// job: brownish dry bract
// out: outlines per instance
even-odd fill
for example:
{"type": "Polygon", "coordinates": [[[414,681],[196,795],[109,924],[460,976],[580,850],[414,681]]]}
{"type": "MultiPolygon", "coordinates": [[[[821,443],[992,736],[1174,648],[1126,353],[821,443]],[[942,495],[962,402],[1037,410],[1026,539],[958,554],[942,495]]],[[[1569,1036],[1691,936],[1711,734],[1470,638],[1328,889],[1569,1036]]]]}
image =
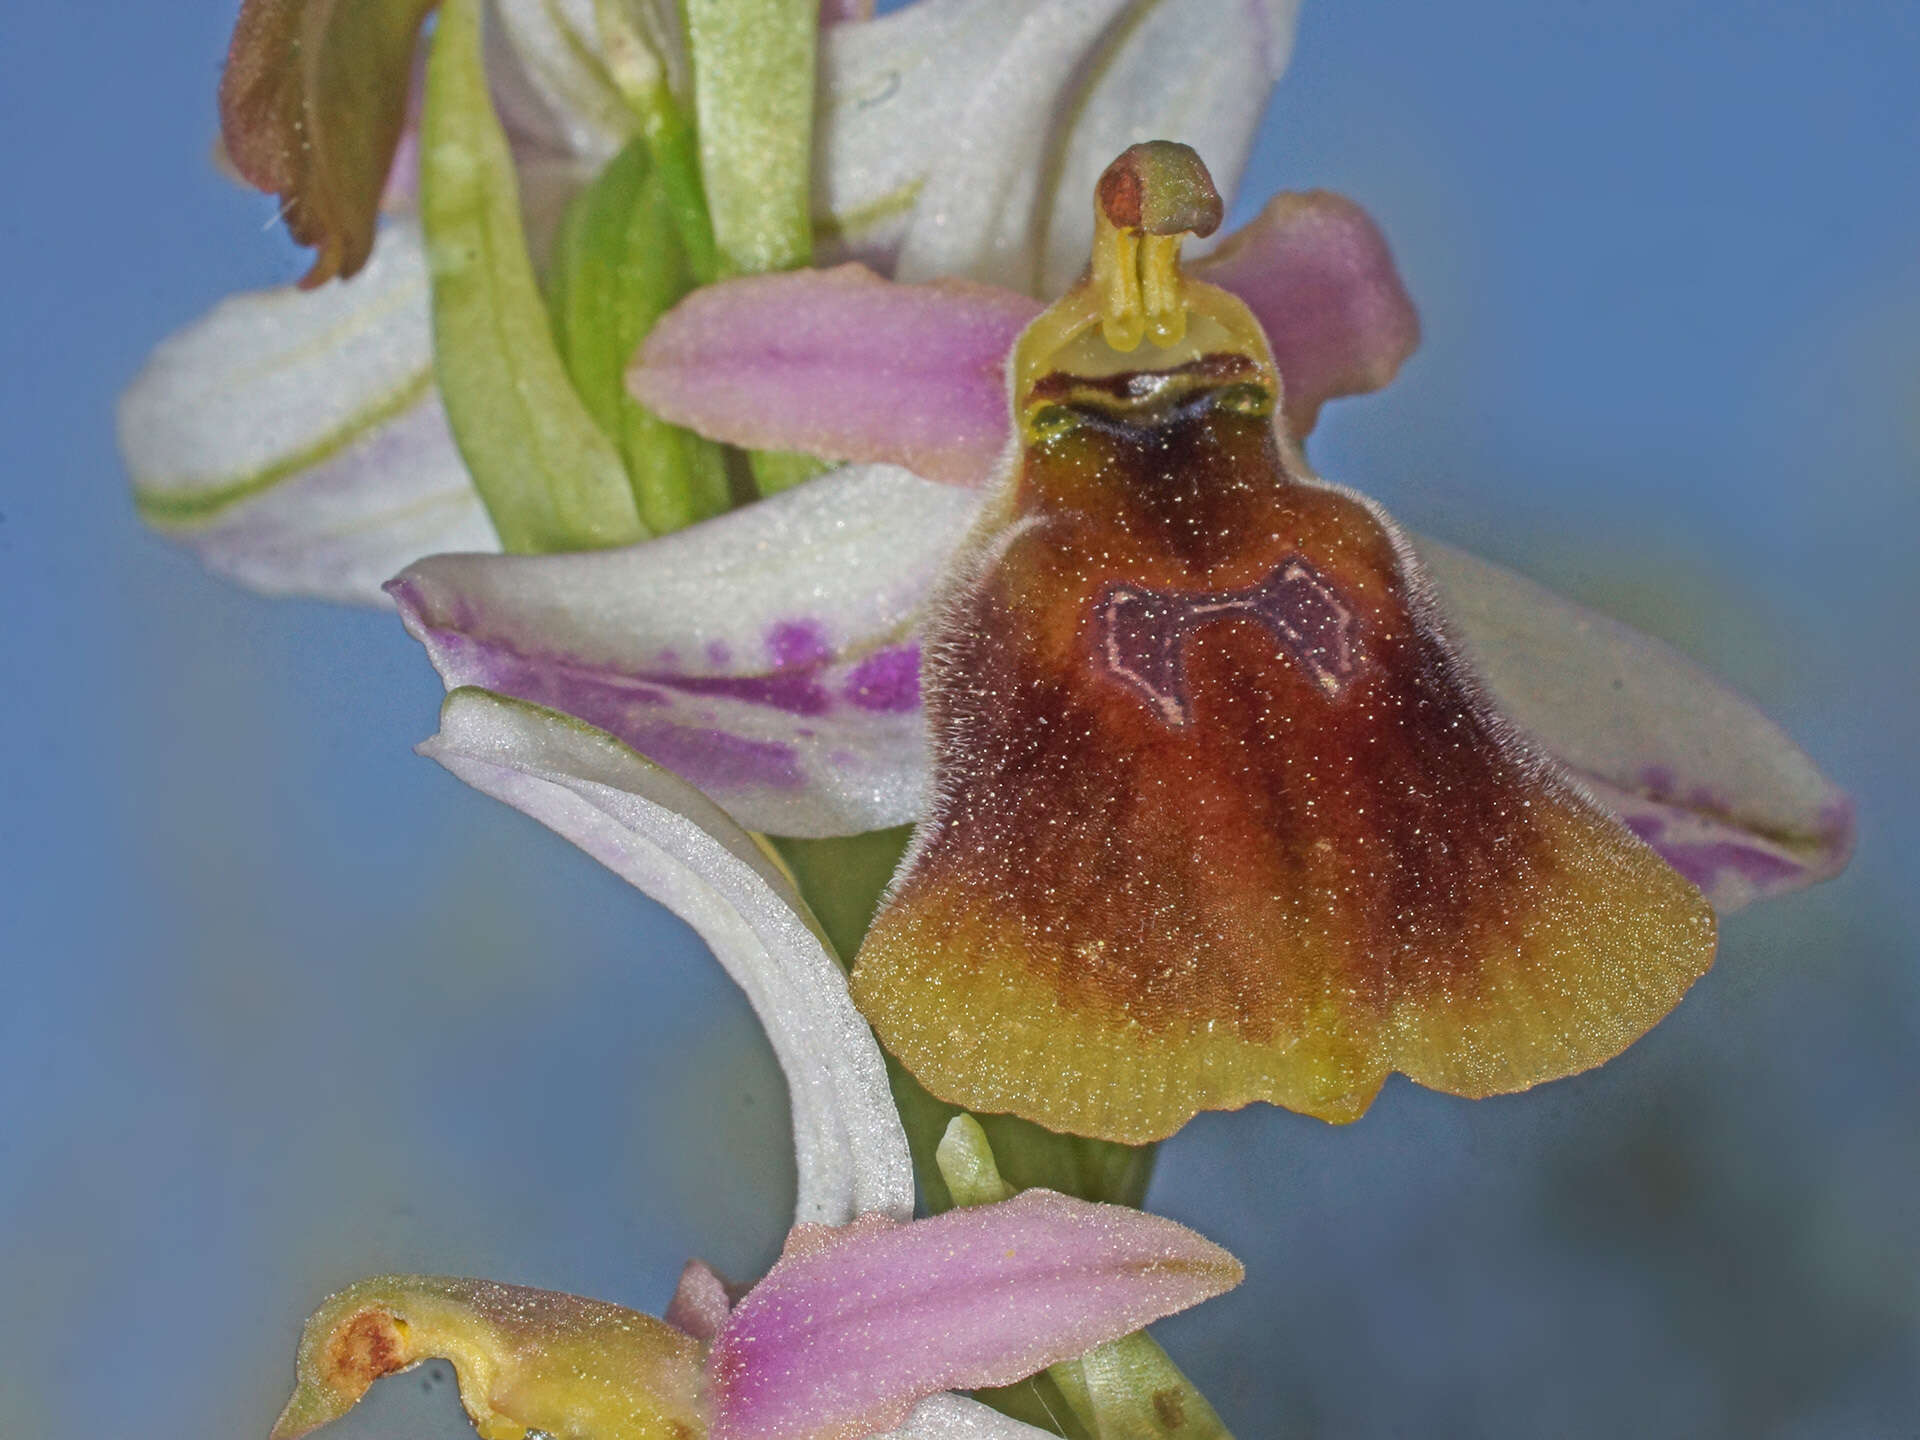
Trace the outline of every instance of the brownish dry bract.
{"type": "Polygon", "coordinates": [[[296,243],[317,248],[313,264],[300,283],[306,289],[356,273],[371,254],[380,201],[405,120],[415,41],[436,0],[245,0],[233,34],[219,95],[223,142],[234,167],[254,186],[282,197],[284,222],[296,243]]]}

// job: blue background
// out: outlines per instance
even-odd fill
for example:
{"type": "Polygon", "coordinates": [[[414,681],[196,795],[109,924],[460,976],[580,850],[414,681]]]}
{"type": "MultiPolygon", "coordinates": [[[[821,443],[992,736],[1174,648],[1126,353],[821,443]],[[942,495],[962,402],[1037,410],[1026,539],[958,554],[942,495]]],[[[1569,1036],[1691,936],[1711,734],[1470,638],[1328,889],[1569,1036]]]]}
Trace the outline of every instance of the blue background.
{"type": "MultiPolygon", "coordinates": [[[[1261,140],[1241,210],[1277,186],[1331,185],[1361,199],[1386,227],[1425,317],[1426,346],[1389,393],[1332,407],[1314,450],[1326,473],[1374,492],[1411,525],[1466,543],[1672,639],[1767,705],[1861,801],[1860,858],[1837,884],[1734,917],[1718,965],[1675,1015],[1616,1065],[1526,1096],[1470,1104],[1392,1082],[1368,1118],[1343,1131],[1272,1109],[1202,1120],[1167,1147],[1153,1200],[1248,1259],[1245,1288],[1162,1328],[1244,1440],[1270,1436],[1880,1437],[1920,1433],[1920,986],[1916,986],[1916,522],[1920,520],[1920,10],[1909,3],[1308,2],[1295,61],[1261,140]]],[[[254,598],[214,580],[135,523],[111,437],[111,402],[153,343],[231,289],[286,280],[300,263],[270,225],[272,202],[230,189],[208,166],[214,87],[232,0],[0,6],[0,347],[0,667],[0,1435],[66,1437],[263,1435],[286,1391],[299,1321],[328,1288],[382,1269],[486,1274],[658,1308],[690,1253],[745,1278],[772,1256],[789,1207],[783,1088],[743,1005],[685,931],[573,850],[408,752],[433,726],[439,686],[390,616],[254,598]]],[[[345,1435],[466,1435],[449,1388],[435,1371],[385,1384],[345,1435]]]]}

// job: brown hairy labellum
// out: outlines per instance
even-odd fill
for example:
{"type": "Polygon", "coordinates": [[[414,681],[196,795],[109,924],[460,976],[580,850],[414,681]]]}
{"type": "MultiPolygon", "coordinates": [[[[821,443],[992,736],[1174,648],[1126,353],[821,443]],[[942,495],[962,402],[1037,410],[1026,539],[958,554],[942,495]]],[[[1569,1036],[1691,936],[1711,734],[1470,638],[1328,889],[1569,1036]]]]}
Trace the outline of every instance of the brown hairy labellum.
{"type": "Polygon", "coordinates": [[[938,1097],[980,1112],[1009,1111],[1057,1130],[1135,1144],[1167,1136],[1199,1111],[1269,1100],[1337,1122],[1358,1117],[1393,1070],[1463,1096],[1517,1090],[1609,1059],[1662,1017],[1712,961],[1715,923],[1700,893],[1585,795],[1493,706],[1452,642],[1412,551],[1375,505],[1314,478],[1275,425],[1280,379],[1257,323],[1228,293],[1161,270],[1130,289],[1124,253],[1032,325],[1015,353],[1015,411],[1023,442],[950,579],[928,634],[925,684],[935,761],[936,801],[857,959],[853,994],[886,1046],[938,1097]],[[1177,296],[1185,322],[1149,347],[1137,314],[1155,296],[1177,296]]]}

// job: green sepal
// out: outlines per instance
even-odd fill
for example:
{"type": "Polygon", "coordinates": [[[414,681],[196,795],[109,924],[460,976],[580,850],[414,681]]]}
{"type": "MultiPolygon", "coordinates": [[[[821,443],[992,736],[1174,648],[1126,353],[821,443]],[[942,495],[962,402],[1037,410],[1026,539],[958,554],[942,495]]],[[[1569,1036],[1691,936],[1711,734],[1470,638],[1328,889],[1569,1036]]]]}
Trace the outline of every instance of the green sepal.
{"type": "Polygon", "coordinates": [[[708,208],[724,274],[752,274],[807,265],[811,255],[811,170],[819,0],[681,0],[681,13],[692,69],[700,161],[708,208]]]}
{"type": "Polygon", "coordinates": [[[435,373],[456,443],[506,550],[526,554],[631,544],[647,537],[618,448],[584,406],[556,349],[545,304],[527,252],[512,155],[492,107],[483,56],[481,0],[444,0],[428,65],[422,134],[421,215],[431,275],[435,373]]]}
{"type": "Polygon", "coordinates": [[[662,96],[642,114],[644,129],[695,285],[713,284],[720,276],[721,265],[701,174],[699,148],[693,129],[678,106],[662,96]]]}
{"type": "Polygon", "coordinates": [[[802,452],[778,451],[751,451],[749,455],[749,465],[758,494],[763,498],[776,494],[812,479],[832,468],[832,463],[802,452]]]}
{"type": "Polygon", "coordinates": [[[695,284],[674,210],[646,139],[629,143],[569,205],[558,234],[547,284],[553,336],[574,387],[600,429],[618,445],[641,518],[653,533],[666,533],[728,510],[731,496],[722,447],[652,415],[627,392],[624,376],[630,357],[657,320],[695,284]]]}

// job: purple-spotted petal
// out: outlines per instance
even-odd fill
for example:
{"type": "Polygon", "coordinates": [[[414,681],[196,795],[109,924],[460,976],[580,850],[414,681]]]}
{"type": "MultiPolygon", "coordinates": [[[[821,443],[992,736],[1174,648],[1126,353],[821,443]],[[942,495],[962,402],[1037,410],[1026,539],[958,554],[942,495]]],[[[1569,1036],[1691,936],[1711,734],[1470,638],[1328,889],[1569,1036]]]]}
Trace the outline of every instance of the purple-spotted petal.
{"type": "Polygon", "coordinates": [[[610,737],[572,718],[483,691],[459,690],[445,701],[440,732],[419,748],[465,782],[537,819],[671,910],[700,934],[752,1004],[786,1075],[792,1109],[799,1180],[797,1218],[838,1225],[870,1210],[903,1217],[912,1210],[911,1165],[879,1049],[849,1000],[843,972],[825,946],[791,882],[753,839],[699,792],[610,737]]]}
{"type": "Polygon", "coordinates": [[[1723,914],[1761,897],[1811,884],[1839,872],[1851,851],[1853,824],[1850,802],[1782,730],[1746,701],[1666,645],[1563,598],[1534,582],[1424,537],[1417,546],[1456,630],[1502,708],[1585,781],[1599,799],[1703,892],[1723,914]]]}
{"type": "Polygon", "coordinates": [[[891,284],[857,264],[833,269],[754,277],[697,291],[656,324],[629,373],[629,386],[642,403],[669,419],[717,438],[754,448],[796,450],[835,460],[876,461],[902,465],[929,479],[976,485],[990,472],[1008,437],[1008,406],[1003,366],[1014,339],[1041,309],[1036,301],[995,287],[957,282],[914,285],[891,284]]]}
{"type": "Polygon", "coordinates": [[[405,620],[450,688],[473,685],[530,700],[587,719],[699,788],[750,829],[792,835],[850,834],[902,823],[919,814],[925,773],[919,704],[916,622],[926,594],[971,516],[978,496],[886,467],[849,467],[750,507],[626,550],[532,557],[437,556],[413,566],[391,585],[405,620]]]}
{"type": "Polygon", "coordinates": [[[1192,274],[1231,291],[1246,302],[1266,331],[1282,376],[1287,427],[1296,437],[1308,434],[1324,400],[1383,388],[1419,343],[1419,321],[1381,232],[1364,210],[1347,198],[1324,190],[1276,195],[1255,220],[1227,237],[1213,254],[1192,264],[1192,274]]]}
{"type": "Polygon", "coordinates": [[[389,224],[368,265],[350,281],[309,292],[286,288],[233,297],[160,346],[120,400],[119,436],[139,507],[150,524],[198,552],[210,567],[257,590],[378,604],[384,577],[419,555],[445,549],[491,550],[498,542],[462,465],[433,392],[425,267],[417,227],[389,224]]]}
{"type": "Polygon", "coordinates": [[[916,1400],[944,1389],[1007,1384],[1223,1292],[1239,1282],[1242,1269],[1229,1253],[1171,1221],[1121,1207],[1097,1205],[1045,1191],[1029,1191],[1011,1200],[904,1224],[869,1215],[843,1228],[799,1227],[772,1272],[735,1307],[708,1359],[713,1440],[847,1440],[902,1423],[916,1400]]]}

